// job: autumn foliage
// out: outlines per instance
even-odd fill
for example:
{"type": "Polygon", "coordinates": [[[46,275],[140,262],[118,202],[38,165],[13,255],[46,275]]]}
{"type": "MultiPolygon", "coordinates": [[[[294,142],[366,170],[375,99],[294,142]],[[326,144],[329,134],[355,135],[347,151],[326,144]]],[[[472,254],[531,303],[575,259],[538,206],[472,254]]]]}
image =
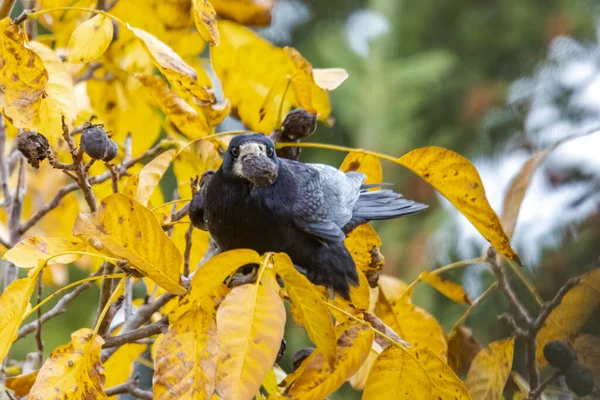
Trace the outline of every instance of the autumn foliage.
{"type": "Polygon", "coordinates": [[[552,300],[543,303],[526,276],[510,243],[522,200],[536,165],[550,150],[531,159],[511,185],[500,219],[489,205],[477,170],[466,158],[441,147],[425,147],[397,156],[320,144],[288,143],[279,146],[313,146],[349,152],[340,169],[365,172],[368,183],[382,183],[381,159],[406,167],[426,181],[451,202],[491,244],[484,256],[423,273],[411,284],[380,272],[386,261],[380,252],[381,240],[370,224],[360,226],[350,233],[345,242],[357,265],[360,285],[352,288],[349,302],[313,284],[295,268],[287,254],[260,254],[244,248],[213,255],[209,234],[191,227],[187,207],[204,171],[219,168],[222,153],[235,132],[214,133],[226,116],[238,118],[249,130],[269,134],[279,129],[290,108],[302,108],[326,125],[334,123],[328,93],[349,78],[344,68],[315,69],[296,49],[275,47],[247,26],[269,26],[273,1],[209,0],[146,1],[42,0],[14,20],[3,14],[0,23],[0,80],[2,116],[0,131],[0,180],[2,185],[1,238],[5,263],[4,288],[0,301],[0,358],[3,362],[1,394],[32,399],[104,399],[126,392],[143,399],[326,399],[347,381],[366,399],[502,399],[507,381],[516,382],[516,390],[537,399],[552,381],[541,381],[539,373],[546,365],[543,350],[548,341],[559,340],[574,348],[580,365],[599,382],[598,361],[586,350],[598,344],[598,338],[578,334],[600,302],[600,269],[568,282],[552,300]],[[101,287],[94,326],[75,331],[62,347],[44,349],[43,323],[60,315],[81,292],[95,283],[101,287]],[[496,289],[506,297],[510,307],[503,319],[514,335],[480,347],[465,324],[467,317],[496,289]],[[452,330],[445,332],[436,318],[412,302],[413,292],[425,283],[464,308],[452,330]],[[304,328],[315,349],[292,370],[278,366],[287,319],[304,328]],[[478,299],[469,298],[459,283],[444,279],[445,272],[479,263],[486,264],[497,279],[478,299]],[[89,145],[82,146],[82,131],[101,128],[119,148],[116,157],[90,157],[89,145]],[[13,342],[35,333],[34,361],[7,358],[13,342]],[[132,367],[151,352],[152,388],[141,388],[132,367]],[[527,310],[512,288],[509,273],[522,281],[540,307],[527,310]],[[522,340],[527,349],[528,376],[523,377],[512,370],[516,341],[522,340]],[[66,265],[73,263],[91,276],[70,284],[65,277],[66,265]],[[159,184],[171,168],[176,179],[176,194],[164,193],[159,184]],[[42,299],[41,286],[57,287],[55,294],[42,299]],[[252,274],[242,274],[241,266],[259,265],[252,274]],[[61,298],[52,308],[47,301],[61,298]],[[145,294],[134,296],[134,286],[145,294]],[[223,94],[213,89],[217,81],[223,94]]]}

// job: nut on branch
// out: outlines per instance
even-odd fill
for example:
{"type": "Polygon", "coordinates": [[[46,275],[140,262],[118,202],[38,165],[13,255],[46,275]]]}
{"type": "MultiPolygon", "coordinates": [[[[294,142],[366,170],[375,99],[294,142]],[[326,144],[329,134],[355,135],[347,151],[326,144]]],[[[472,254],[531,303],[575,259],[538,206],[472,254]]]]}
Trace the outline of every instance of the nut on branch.
{"type": "MultiPolygon", "coordinates": [[[[276,129],[271,133],[270,138],[275,142],[281,142],[288,143],[293,142],[298,143],[302,140],[307,138],[315,132],[316,126],[317,116],[308,112],[303,109],[294,109],[288,113],[282,125],[281,129],[276,129]]],[[[282,158],[297,160],[301,154],[301,149],[297,147],[286,147],[277,150],[277,155],[282,158]]]]}
{"type": "Polygon", "coordinates": [[[80,144],[83,151],[93,159],[100,160],[108,162],[115,158],[118,152],[118,146],[113,140],[109,138],[107,133],[101,125],[93,125],[93,124],[83,130],[80,144]]]}
{"type": "Polygon", "coordinates": [[[23,155],[31,166],[37,169],[39,168],[40,162],[47,158],[50,147],[48,139],[42,134],[32,131],[27,130],[20,133],[17,138],[17,148],[23,155]]]}

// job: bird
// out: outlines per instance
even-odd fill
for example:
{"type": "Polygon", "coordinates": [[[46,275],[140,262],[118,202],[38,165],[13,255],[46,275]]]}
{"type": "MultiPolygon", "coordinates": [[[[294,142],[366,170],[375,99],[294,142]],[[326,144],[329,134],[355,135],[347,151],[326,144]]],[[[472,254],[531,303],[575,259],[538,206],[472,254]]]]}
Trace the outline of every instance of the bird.
{"type": "Polygon", "coordinates": [[[347,234],[359,225],[369,221],[390,219],[416,213],[426,209],[427,205],[403,198],[401,194],[382,188],[382,184],[365,184],[366,175],[357,171],[343,172],[329,165],[305,163],[277,157],[273,140],[260,133],[247,133],[234,136],[225,152],[221,166],[216,170],[204,175],[200,190],[192,199],[189,210],[190,220],[196,228],[207,230],[221,251],[245,248],[254,250],[261,254],[268,252],[282,252],[288,255],[298,270],[303,272],[312,283],[326,287],[349,300],[350,286],[359,285],[355,262],[344,243],[347,234]]]}

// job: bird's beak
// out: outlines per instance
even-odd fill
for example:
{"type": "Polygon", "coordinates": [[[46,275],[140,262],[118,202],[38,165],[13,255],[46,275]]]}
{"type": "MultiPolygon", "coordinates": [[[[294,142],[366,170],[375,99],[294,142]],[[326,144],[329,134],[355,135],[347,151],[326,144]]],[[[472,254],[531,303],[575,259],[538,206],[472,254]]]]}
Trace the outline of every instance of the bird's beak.
{"type": "Polygon", "coordinates": [[[240,152],[238,159],[240,175],[257,187],[271,185],[276,181],[278,174],[278,168],[274,161],[266,155],[266,148],[264,144],[256,143],[244,143],[240,148],[240,152]]]}

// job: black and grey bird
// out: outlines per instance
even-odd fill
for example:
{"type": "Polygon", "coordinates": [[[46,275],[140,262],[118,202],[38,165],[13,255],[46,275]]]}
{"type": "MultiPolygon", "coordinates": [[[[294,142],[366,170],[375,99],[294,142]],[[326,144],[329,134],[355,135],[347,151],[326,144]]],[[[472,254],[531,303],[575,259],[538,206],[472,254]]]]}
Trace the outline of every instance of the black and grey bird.
{"type": "Polygon", "coordinates": [[[426,205],[405,199],[399,194],[387,189],[367,190],[379,185],[364,185],[366,175],[358,172],[343,172],[330,166],[321,164],[308,164],[276,157],[274,142],[264,135],[251,133],[236,136],[230,143],[220,168],[205,181],[205,185],[190,204],[190,219],[195,226],[208,231],[222,251],[240,248],[249,248],[261,253],[272,251],[287,253],[299,270],[305,270],[309,280],[316,284],[332,288],[345,298],[349,297],[350,284],[355,285],[359,282],[355,264],[344,244],[345,235],[359,225],[368,221],[390,219],[418,212],[425,209],[426,205]]]}

